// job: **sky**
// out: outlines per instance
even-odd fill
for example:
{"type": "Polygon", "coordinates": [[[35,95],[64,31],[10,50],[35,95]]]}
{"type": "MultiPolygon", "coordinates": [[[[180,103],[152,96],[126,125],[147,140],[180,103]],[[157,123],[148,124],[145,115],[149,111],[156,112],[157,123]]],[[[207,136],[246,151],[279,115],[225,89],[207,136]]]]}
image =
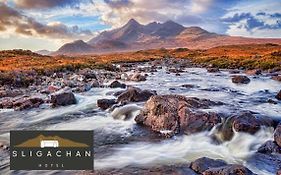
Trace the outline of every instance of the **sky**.
{"type": "Polygon", "coordinates": [[[65,43],[81,39],[85,41],[89,40],[103,31],[119,27],[125,24],[129,19],[133,18],[142,24],[146,24],[152,22],[163,22],[172,20],[185,26],[199,26],[211,32],[236,36],[263,38],[281,38],[281,0],[0,0],[0,50],[20,48],[34,51],[45,49],[53,51],[56,50],[65,43]]]}

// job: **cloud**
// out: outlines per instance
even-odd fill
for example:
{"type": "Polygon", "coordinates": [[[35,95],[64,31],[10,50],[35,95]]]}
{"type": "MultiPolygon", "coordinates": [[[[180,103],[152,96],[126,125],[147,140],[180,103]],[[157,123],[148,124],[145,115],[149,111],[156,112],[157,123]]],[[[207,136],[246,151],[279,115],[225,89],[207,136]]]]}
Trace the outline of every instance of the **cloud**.
{"type": "Polygon", "coordinates": [[[243,1],[228,9],[224,16],[221,19],[222,22],[228,25],[227,34],[234,35],[252,37],[281,37],[281,26],[280,22],[281,18],[281,11],[279,7],[281,6],[281,2],[279,1],[270,0],[265,3],[265,1],[257,1],[249,2],[243,1]]]}
{"type": "Polygon", "coordinates": [[[201,13],[207,11],[205,10],[209,10],[208,9],[212,3],[212,0],[194,0],[192,1],[191,2],[191,12],[197,13],[201,13]]]}
{"type": "Polygon", "coordinates": [[[148,0],[104,0],[102,1],[94,2],[95,9],[99,12],[101,20],[106,24],[113,26],[113,28],[118,27],[125,24],[129,19],[134,18],[138,21],[142,23],[148,23],[154,21],[160,22],[164,22],[168,20],[173,20],[180,23],[187,25],[195,25],[200,23],[204,23],[204,18],[201,16],[211,9],[210,8],[214,2],[213,0],[177,0],[179,1],[169,0],[154,1],[148,0]]]}
{"type": "Polygon", "coordinates": [[[230,24],[231,25],[239,24],[240,23],[242,25],[239,25],[240,28],[244,26],[248,31],[252,31],[251,30],[256,28],[261,29],[277,29],[281,28],[281,24],[278,21],[279,15],[279,13],[272,14],[268,14],[264,12],[260,12],[255,15],[257,16],[250,14],[252,13],[243,13],[239,14],[237,13],[233,16],[232,17],[222,18],[222,21],[230,24]],[[271,23],[270,25],[267,21],[271,18],[271,20],[275,20],[275,23],[271,23]],[[257,18],[260,16],[265,16],[268,18],[257,18]],[[277,20],[275,19],[276,17],[277,19],[277,20]]]}
{"type": "Polygon", "coordinates": [[[252,18],[252,15],[249,13],[242,13],[240,14],[236,13],[235,15],[231,17],[223,18],[222,19],[223,22],[232,23],[238,22],[244,19],[252,18]]]}
{"type": "Polygon", "coordinates": [[[15,0],[14,2],[16,7],[18,8],[27,9],[42,9],[49,8],[62,7],[66,7],[66,6],[79,8],[79,4],[84,3],[93,2],[90,0],[79,0],[81,1],[73,0],[15,0]]]}
{"type": "Polygon", "coordinates": [[[85,37],[89,38],[92,34],[90,31],[86,30],[80,30],[77,26],[69,27],[61,23],[57,22],[46,24],[41,23],[35,20],[34,18],[28,17],[24,15],[18,11],[10,7],[3,3],[0,3],[0,31],[4,32],[5,31],[9,31],[13,28],[16,33],[29,36],[36,36],[52,38],[71,39],[76,39],[85,37]]]}

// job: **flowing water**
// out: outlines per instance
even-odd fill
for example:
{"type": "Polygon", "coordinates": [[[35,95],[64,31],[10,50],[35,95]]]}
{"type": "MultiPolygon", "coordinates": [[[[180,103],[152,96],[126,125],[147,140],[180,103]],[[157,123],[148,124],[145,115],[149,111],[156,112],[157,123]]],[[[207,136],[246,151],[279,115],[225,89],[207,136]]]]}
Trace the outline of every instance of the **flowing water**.
{"type": "MultiPolygon", "coordinates": [[[[96,150],[97,155],[94,162],[95,169],[120,168],[132,165],[137,166],[151,167],[157,165],[166,165],[180,163],[187,163],[204,156],[222,159],[230,163],[234,163],[243,164],[253,171],[259,174],[272,174],[272,169],[266,167],[254,165],[247,161],[254,153],[261,144],[268,140],[273,140],[273,128],[264,128],[254,135],[243,133],[235,133],[234,138],[230,141],[219,145],[214,143],[210,136],[213,131],[199,133],[187,136],[176,136],[170,139],[163,139],[159,140],[148,137],[145,139],[135,139],[144,134],[137,127],[133,119],[125,121],[121,120],[114,120],[110,112],[100,110],[96,105],[96,100],[102,98],[115,98],[111,94],[122,89],[98,88],[93,88],[89,91],[84,93],[75,94],[79,104],[52,109],[49,105],[44,104],[38,109],[23,111],[4,110],[0,111],[0,142],[9,143],[9,130],[20,129],[68,130],[93,130],[97,138],[95,138],[95,145],[101,146],[96,150]],[[104,142],[108,142],[111,146],[110,148],[104,147],[104,142]]],[[[227,114],[237,113],[237,111],[250,110],[259,114],[273,118],[275,120],[281,120],[281,103],[275,104],[266,103],[268,99],[273,99],[276,94],[280,89],[280,83],[271,79],[267,76],[250,77],[251,83],[244,85],[239,85],[231,83],[231,75],[227,70],[216,73],[207,73],[206,69],[200,68],[187,68],[179,77],[174,74],[167,74],[164,68],[148,76],[147,81],[141,82],[125,82],[126,84],[133,85],[142,89],[147,89],[156,90],[158,94],[178,94],[190,97],[194,97],[210,99],[214,101],[223,101],[225,105],[208,109],[208,111],[214,111],[227,114]],[[191,84],[196,86],[193,88],[185,88],[180,86],[183,84],[191,84]]],[[[4,174],[16,173],[33,174],[36,172],[22,171],[9,171],[9,157],[7,152],[1,150],[0,167],[0,171],[4,174]]],[[[37,173],[44,174],[53,174],[58,171],[44,171],[37,173]]],[[[144,103],[136,103],[130,108],[142,107],[144,103]]],[[[117,109],[113,115],[122,115],[122,111],[117,109]]],[[[134,116],[140,111],[136,110],[134,116]]],[[[73,171],[67,172],[63,173],[73,173],[73,171]]]]}

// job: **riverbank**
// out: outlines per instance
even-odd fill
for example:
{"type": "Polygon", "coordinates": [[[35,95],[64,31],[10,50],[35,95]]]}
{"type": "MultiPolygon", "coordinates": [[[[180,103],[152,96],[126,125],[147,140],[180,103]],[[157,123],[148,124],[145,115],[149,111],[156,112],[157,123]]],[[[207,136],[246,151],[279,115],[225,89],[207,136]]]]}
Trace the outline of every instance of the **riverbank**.
{"type": "MultiPolygon", "coordinates": [[[[67,174],[105,174],[160,173],[172,173],[215,174],[219,172],[242,172],[246,174],[275,174],[281,169],[280,138],[281,102],[279,98],[280,84],[277,77],[281,75],[277,68],[274,72],[256,69],[249,71],[242,69],[219,69],[211,65],[202,66],[195,64],[188,59],[168,58],[160,58],[155,60],[130,63],[121,63],[109,64],[110,69],[92,68],[86,68],[49,72],[49,74],[31,74],[23,76],[34,81],[23,85],[17,76],[11,84],[1,86],[0,120],[1,164],[1,173],[12,173],[9,169],[9,130],[33,129],[54,130],[94,130],[95,172],[67,172],[67,174]]],[[[45,171],[40,173],[52,174],[57,172],[45,171]]],[[[23,172],[32,174],[33,172],[23,172]]]]}

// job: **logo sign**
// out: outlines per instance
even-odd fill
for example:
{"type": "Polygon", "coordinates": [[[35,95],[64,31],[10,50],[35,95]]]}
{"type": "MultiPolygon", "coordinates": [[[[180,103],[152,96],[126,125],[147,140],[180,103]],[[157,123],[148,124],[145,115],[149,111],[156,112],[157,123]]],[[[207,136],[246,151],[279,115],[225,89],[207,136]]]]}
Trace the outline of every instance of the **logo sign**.
{"type": "Polygon", "coordinates": [[[93,131],[10,131],[10,169],[13,170],[93,170],[93,131]]]}

